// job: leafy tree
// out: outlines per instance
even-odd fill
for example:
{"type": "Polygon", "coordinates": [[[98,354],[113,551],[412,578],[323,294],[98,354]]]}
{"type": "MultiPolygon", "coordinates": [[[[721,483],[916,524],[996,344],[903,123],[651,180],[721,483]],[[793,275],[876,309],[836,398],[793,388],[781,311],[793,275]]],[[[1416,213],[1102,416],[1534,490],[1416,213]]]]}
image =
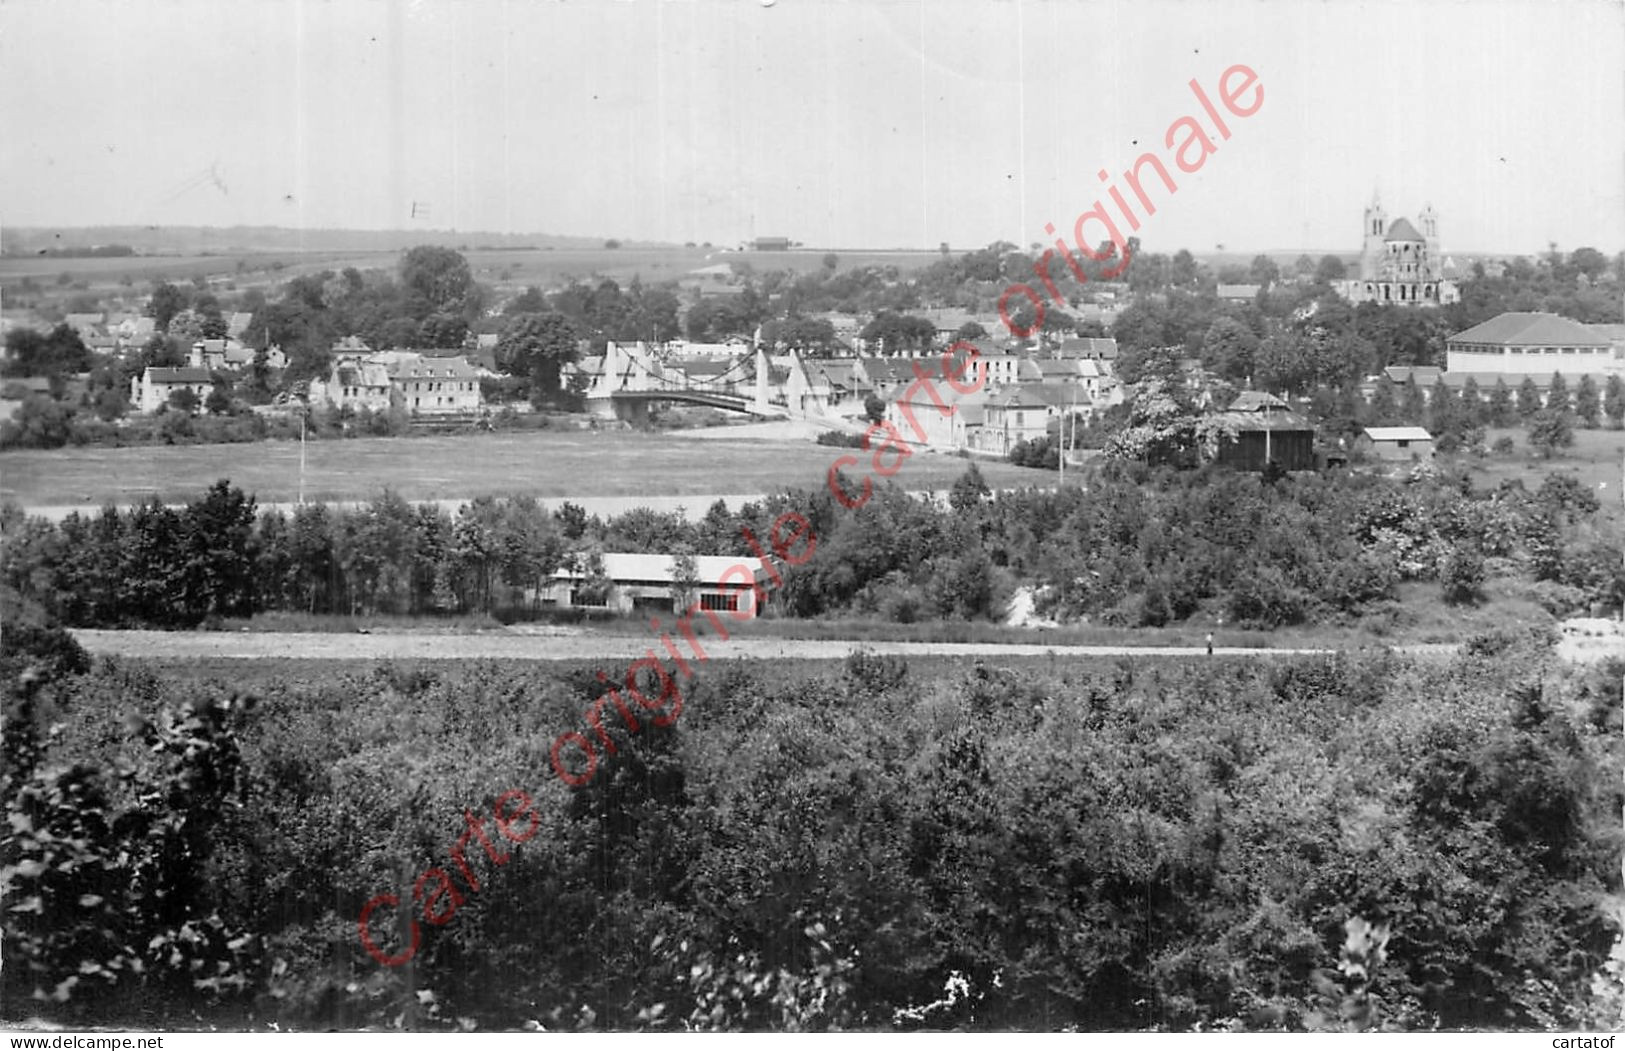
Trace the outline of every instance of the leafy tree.
{"type": "Polygon", "coordinates": [[[1603,401],[1603,410],[1612,427],[1618,429],[1625,425],[1625,383],[1617,373],[1610,375],[1605,386],[1603,401]]]}
{"type": "Polygon", "coordinates": [[[167,403],[169,408],[184,415],[190,415],[197,410],[200,400],[197,394],[191,388],[178,388],[170,393],[167,403]]]}
{"type": "Polygon", "coordinates": [[[25,398],[12,419],[0,424],[0,446],[27,448],[59,448],[67,443],[72,433],[73,411],[68,407],[47,397],[32,394],[25,398]]]}
{"type": "Polygon", "coordinates": [[[1463,386],[1458,406],[1461,419],[1467,426],[1478,426],[1485,422],[1486,411],[1476,378],[1469,375],[1463,386]]]}
{"type": "Polygon", "coordinates": [[[1426,404],[1424,396],[1413,375],[1407,378],[1403,395],[1400,406],[1400,416],[1408,423],[1414,425],[1420,425],[1426,417],[1426,404]]]}
{"type": "Polygon", "coordinates": [[[1493,427],[1510,427],[1516,418],[1513,402],[1513,395],[1503,379],[1498,377],[1494,388],[1489,397],[1486,416],[1486,421],[1493,427]]]}
{"type": "Polygon", "coordinates": [[[694,605],[700,581],[698,575],[696,558],[692,552],[684,550],[672,555],[672,593],[674,609],[679,612],[686,611],[694,605]]]}
{"type": "Polygon", "coordinates": [[[1336,255],[1328,254],[1323,256],[1316,268],[1315,276],[1317,280],[1323,283],[1331,283],[1345,278],[1347,269],[1342,259],[1336,255]]]}
{"type": "Polygon", "coordinates": [[[1590,374],[1585,374],[1581,378],[1574,395],[1574,413],[1584,427],[1594,429],[1599,425],[1601,410],[1599,394],[1595,381],[1590,374]]]}
{"type": "Polygon", "coordinates": [[[973,510],[981,505],[983,499],[991,493],[977,465],[972,461],[954,484],[949,493],[949,504],[955,511],[963,513],[973,510]]]}
{"type": "Polygon", "coordinates": [[[987,330],[977,321],[972,320],[964,323],[956,332],[955,341],[972,341],[986,338],[988,334],[987,330]]]}
{"type": "Polygon", "coordinates": [[[1540,451],[1544,457],[1550,458],[1557,450],[1573,447],[1574,439],[1569,413],[1545,409],[1535,415],[1530,421],[1529,436],[1529,444],[1540,451]]]}
{"type": "Polygon", "coordinates": [[[887,405],[886,401],[877,394],[871,393],[865,397],[864,405],[866,417],[872,423],[879,424],[885,420],[887,405]]]}
{"type": "Polygon", "coordinates": [[[1233,318],[1221,317],[1214,321],[1203,337],[1202,356],[1204,366],[1218,374],[1237,382],[1245,381],[1254,374],[1254,356],[1259,346],[1259,340],[1248,327],[1233,318]]]}
{"type": "Polygon", "coordinates": [[[579,342],[576,326],[561,313],[552,311],[542,314],[515,315],[506,322],[502,336],[494,351],[498,367],[507,374],[529,377],[531,400],[538,405],[558,399],[560,393],[561,371],[564,364],[576,361],[579,342]]]}
{"type": "Polygon", "coordinates": [[[546,297],[538,286],[526,286],[524,291],[509,302],[504,309],[503,313],[510,316],[531,313],[542,313],[549,309],[546,297]]]}
{"type": "Polygon", "coordinates": [[[155,285],[147,305],[147,312],[154,320],[156,330],[166,331],[172,319],[190,304],[190,296],[180,288],[167,282],[161,282],[155,285]]]}
{"type": "Polygon", "coordinates": [[[232,405],[230,385],[216,383],[204,400],[204,407],[207,412],[213,415],[224,415],[230,412],[232,405]]]}
{"type": "Polygon", "coordinates": [[[1269,256],[1261,254],[1254,257],[1247,272],[1252,282],[1263,286],[1268,286],[1278,281],[1280,277],[1279,266],[1269,256]]]}
{"type": "Polygon", "coordinates": [[[1573,406],[1565,377],[1559,372],[1554,372],[1544,407],[1549,411],[1561,414],[1567,414],[1573,412],[1573,406]]]}
{"type": "Polygon", "coordinates": [[[1199,265],[1192,253],[1185,249],[1180,249],[1172,258],[1170,265],[1170,283],[1179,288],[1195,288],[1200,275],[1199,265]]]}
{"type": "Polygon", "coordinates": [[[1378,379],[1372,400],[1370,410],[1370,421],[1376,425],[1391,425],[1399,419],[1399,409],[1394,394],[1394,384],[1384,379],[1378,379]]]}
{"type": "Polygon", "coordinates": [[[1444,600],[1449,604],[1455,605],[1476,603],[1482,599],[1485,576],[1484,557],[1474,545],[1467,543],[1459,543],[1452,546],[1441,567],[1440,576],[1444,600]]]}
{"type": "Polygon", "coordinates": [[[31,328],[14,327],[5,334],[6,356],[0,374],[11,376],[66,376],[90,370],[93,358],[75,329],[61,322],[44,335],[31,328]]]}
{"type": "Polygon", "coordinates": [[[468,263],[460,253],[445,247],[421,244],[403,254],[399,267],[400,284],[411,298],[421,305],[413,313],[420,319],[436,313],[446,313],[466,316],[471,308],[477,307],[479,298],[468,263]]]}
{"type": "Polygon", "coordinates": [[[1516,402],[1516,413],[1525,423],[1529,421],[1542,410],[1542,401],[1538,388],[1531,377],[1526,376],[1519,387],[1516,402]]]}
{"type": "Polygon", "coordinates": [[[882,311],[871,320],[860,333],[863,339],[878,346],[883,354],[894,355],[907,352],[916,352],[928,349],[935,337],[935,328],[929,320],[917,316],[903,315],[888,311],[882,311]]]}

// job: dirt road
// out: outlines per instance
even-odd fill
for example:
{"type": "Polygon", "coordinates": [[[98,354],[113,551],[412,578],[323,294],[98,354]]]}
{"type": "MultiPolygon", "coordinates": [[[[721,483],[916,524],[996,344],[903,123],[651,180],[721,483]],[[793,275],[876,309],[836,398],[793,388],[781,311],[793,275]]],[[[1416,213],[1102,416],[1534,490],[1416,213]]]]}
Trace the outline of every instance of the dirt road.
{"type": "MultiPolygon", "coordinates": [[[[90,653],[132,657],[171,659],[204,658],[343,660],[403,659],[605,660],[633,660],[651,650],[665,657],[657,638],[590,635],[523,635],[501,632],[460,635],[405,633],[340,634],[330,633],[163,632],[80,630],[73,633],[90,653]]],[[[708,659],[840,659],[859,649],[873,654],[1000,657],[1043,656],[1090,658],[1121,656],[1203,657],[1203,647],[1058,646],[1038,644],[879,642],[856,640],[737,639],[726,641],[703,638],[699,642],[708,659]]],[[[1268,657],[1335,653],[1329,649],[1264,649],[1217,647],[1214,655],[1268,657]]],[[[695,655],[690,647],[678,640],[679,652],[692,661],[695,655]]],[[[1409,647],[1410,651],[1451,650],[1455,647],[1409,647]]]]}

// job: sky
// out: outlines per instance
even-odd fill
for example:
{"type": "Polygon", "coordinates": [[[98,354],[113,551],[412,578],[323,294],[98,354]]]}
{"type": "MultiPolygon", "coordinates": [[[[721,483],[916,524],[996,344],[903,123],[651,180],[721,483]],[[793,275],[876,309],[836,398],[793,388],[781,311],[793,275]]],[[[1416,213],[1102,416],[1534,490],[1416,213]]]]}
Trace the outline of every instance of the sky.
{"type": "Polygon", "coordinates": [[[1146,150],[1155,150],[1178,179],[1137,233],[1147,250],[1358,250],[1364,208],[1378,192],[1389,219],[1436,207],[1445,252],[1532,252],[1590,244],[1611,254],[1625,247],[1625,5],[1618,0],[1399,0],[1136,0],[1098,3],[1067,0],[150,0],[0,0],[0,224],[12,226],[190,225],[486,231],[723,244],[780,235],[820,248],[977,248],[996,240],[1046,242],[1045,224],[1068,230],[1146,150]],[[1255,69],[1264,97],[1193,174],[1177,171],[1163,136],[1182,115],[1208,123],[1188,83],[1194,78],[1219,106],[1218,80],[1235,64],[1255,69]]]}

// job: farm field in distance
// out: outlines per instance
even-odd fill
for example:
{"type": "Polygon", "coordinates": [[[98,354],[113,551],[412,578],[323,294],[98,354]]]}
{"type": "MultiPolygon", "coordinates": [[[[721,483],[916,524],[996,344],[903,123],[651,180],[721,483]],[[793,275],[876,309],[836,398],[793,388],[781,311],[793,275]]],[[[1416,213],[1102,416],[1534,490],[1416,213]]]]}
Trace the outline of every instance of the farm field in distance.
{"type": "MultiPolygon", "coordinates": [[[[636,497],[766,493],[824,486],[828,467],[847,450],[805,443],[689,436],[682,432],[651,433],[571,430],[426,437],[365,438],[307,442],[305,498],[320,501],[366,500],[389,488],[410,501],[460,499],[496,495],[636,497]]],[[[296,440],[243,444],[18,450],[0,454],[0,500],[27,508],[141,502],[155,494],[166,503],[191,500],[221,477],[266,503],[294,501],[298,496],[300,448],[296,440]]],[[[915,453],[892,479],[908,489],[947,489],[972,461],[935,453],[915,453]]],[[[1054,473],[977,460],[988,484],[996,489],[1054,485],[1054,473]]]]}
{"type": "MultiPolygon", "coordinates": [[[[895,266],[902,271],[924,268],[942,257],[939,252],[820,249],[762,252],[671,245],[596,247],[481,248],[454,244],[466,258],[475,278],[505,295],[533,285],[548,289],[580,280],[612,279],[624,285],[636,276],[649,285],[684,279],[690,271],[708,266],[738,262],[760,271],[789,269],[801,273],[821,270],[824,255],[834,251],[842,267],[895,266]]],[[[61,257],[18,255],[0,256],[0,285],[12,291],[27,277],[48,297],[86,291],[116,294],[124,288],[144,295],[155,281],[185,283],[196,277],[229,281],[238,289],[277,285],[299,275],[347,268],[395,272],[402,252],[394,250],[292,249],[235,248],[225,246],[198,253],[112,257],[61,257]],[[60,275],[68,275],[69,285],[58,285],[60,275]],[[71,288],[81,282],[86,289],[71,288]]],[[[422,243],[444,243],[446,239],[429,236],[422,243]]]]}

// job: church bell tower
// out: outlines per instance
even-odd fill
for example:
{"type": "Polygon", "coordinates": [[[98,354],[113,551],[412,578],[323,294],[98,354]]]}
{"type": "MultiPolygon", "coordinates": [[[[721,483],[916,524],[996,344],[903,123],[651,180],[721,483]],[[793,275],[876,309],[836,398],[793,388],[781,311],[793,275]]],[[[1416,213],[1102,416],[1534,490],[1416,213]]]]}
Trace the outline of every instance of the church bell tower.
{"type": "Polygon", "coordinates": [[[1366,281],[1378,277],[1385,250],[1384,238],[1386,230],[1386,215],[1381,205],[1379,196],[1374,192],[1372,203],[1364,210],[1364,235],[1360,277],[1366,281]]]}

